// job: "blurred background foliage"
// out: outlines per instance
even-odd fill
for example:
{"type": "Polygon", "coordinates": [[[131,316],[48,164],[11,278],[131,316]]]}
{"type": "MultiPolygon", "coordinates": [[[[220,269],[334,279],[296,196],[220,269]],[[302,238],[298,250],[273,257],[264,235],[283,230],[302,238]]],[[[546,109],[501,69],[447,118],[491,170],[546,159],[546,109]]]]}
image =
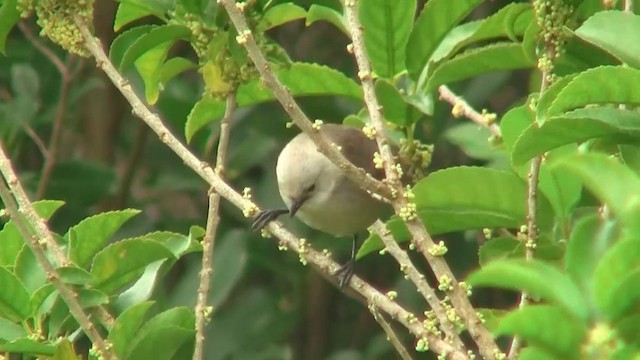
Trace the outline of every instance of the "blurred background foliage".
{"type": "MultiPolygon", "coordinates": [[[[126,102],[91,61],[71,55],[38,36],[35,24],[27,22],[12,31],[6,44],[7,56],[0,56],[0,136],[31,194],[36,194],[43,163],[42,148],[52,132],[63,80],[51,62],[34,46],[35,42],[56,53],[72,72],[59,156],[50,184],[40,198],[59,199],[67,203],[50,221],[53,230],[63,234],[69,226],[94,213],[115,209],[133,208],[142,210],[116,237],[121,238],[156,230],[187,233],[193,224],[204,226],[207,209],[207,186],[152,134],[148,128],[132,115],[126,102]]],[[[223,201],[215,253],[212,298],[215,312],[208,328],[206,351],[207,359],[282,359],[335,360],[388,359],[396,356],[366,307],[339,292],[311,268],[302,266],[294,254],[278,251],[274,242],[249,231],[249,222],[239,210],[223,201]]],[[[284,127],[289,119],[278,103],[271,102],[239,109],[234,114],[226,176],[235,189],[253,188],[253,197],[263,208],[282,206],[275,181],[275,161],[282,146],[298,131],[284,127]]],[[[436,146],[430,171],[457,165],[471,164],[509,169],[508,155],[489,144],[489,132],[466,120],[452,117],[450,104],[436,100],[433,115],[417,123],[416,136],[436,146]]],[[[284,47],[292,60],[324,64],[355,79],[354,59],[345,50],[349,40],[332,25],[319,21],[307,28],[301,19],[270,30],[268,35],[284,47]]],[[[500,117],[513,107],[522,104],[539,83],[534,71],[525,70],[486,74],[454,85],[452,89],[477,109],[489,109],[500,117]]],[[[166,84],[155,107],[174,134],[183,134],[187,115],[204,90],[200,74],[192,70],[166,84]]],[[[201,253],[192,253],[181,259],[155,291],[154,298],[164,307],[195,304],[201,253]]],[[[375,254],[358,261],[357,273],[380,289],[394,289],[410,310],[421,312],[423,302],[410,283],[403,278],[392,258],[375,254]]],[[[461,277],[477,266],[478,247],[485,237],[477,231],[438,236],[450,249],[445,258],[461,277]]],[[[353,99],[334,97],[308,97],[298,99],[307,116],[334,123],[359,110],[362,104],[353,99]]],[[[347,259],[350,240],[335,239],[287,218],[284,223],[319,249],[329,248],[340,260],[347,259]]],[[[95,32],[107,46],[114,38],[113,24],[117,2],[96,1],[95,32]]],[[[212,160],[220,122],[213,122],[206,131],[198,132],[188,146],[206,159],[212,160]]],[[[474,292],[474,301],[481,307],[510,307],[516,302],[515,294],[487,290],[474,292]]],[[[483,19],[510,1],[485,1],[468,18],[483,19]]],[[[186,43],[173,48],[171,53],[198,61],[186,43]]],[[[132,69],[126,76],[141,90],[140,77],[132,69]]],[[[295,1],[304,8],[320,1],[295,1]]],[[[337,7],[337,0],[326,0],[323,5],[337,7]]],[[[154,19],[144,18],[134,24],[153,23],[154,19]]],[[[432,354],[416,354],[416,358],[431,359],[432,354]]]]}

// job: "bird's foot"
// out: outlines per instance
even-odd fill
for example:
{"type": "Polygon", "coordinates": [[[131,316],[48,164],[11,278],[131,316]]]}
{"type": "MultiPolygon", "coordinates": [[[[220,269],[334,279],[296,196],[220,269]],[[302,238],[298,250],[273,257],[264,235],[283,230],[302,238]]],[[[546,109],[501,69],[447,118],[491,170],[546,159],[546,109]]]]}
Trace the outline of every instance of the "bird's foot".
{"type": "Polygon", "coordinates": [[[334,275],[338,277],[339,281],[339,287],[341,290],[348,286],[350,281],[354,274],[356,259],[352,258],[349,260],[338,269],[334,275]]]}
{"type": "Polygon", "coordinates": [[[251,227],[252,231],[259,231],[263,229],[268,223],[276,219],[280,216],[289,212],[289,209],[272,209],[270,210],[264,210],[259,212],[254,219],[251,227]]]}

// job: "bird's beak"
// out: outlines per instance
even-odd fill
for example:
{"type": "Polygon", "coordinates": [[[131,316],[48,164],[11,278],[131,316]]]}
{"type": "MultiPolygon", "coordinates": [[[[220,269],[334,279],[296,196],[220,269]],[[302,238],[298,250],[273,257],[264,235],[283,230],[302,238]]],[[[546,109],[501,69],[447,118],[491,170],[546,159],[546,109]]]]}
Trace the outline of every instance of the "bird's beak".
{"type": "Polygon", "coordinates": [[[289,211],[290,217],[292,217],[296,214],[299,209],[303,204],[306,199],[307,198],[302,197],[298,199],[294,199],[290,206],[289,211]]]}

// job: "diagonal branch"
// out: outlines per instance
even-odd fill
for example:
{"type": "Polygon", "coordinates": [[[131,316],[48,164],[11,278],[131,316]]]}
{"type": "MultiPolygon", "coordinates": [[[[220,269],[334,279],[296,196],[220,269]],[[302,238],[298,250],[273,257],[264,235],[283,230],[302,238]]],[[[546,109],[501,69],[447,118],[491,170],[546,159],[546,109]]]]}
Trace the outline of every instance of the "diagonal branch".
{"type": "Polygon", "coordinates": [[[477,124],[488,129],[494,137],[501,138],[501,133],[500,128],[493,122],[493,118],[478,112],[461,97],[452,92],[447,86],[442,85],[437,88],[441,98],[453,106],[453,111],[460,116],[466,117],[477,124]]]}

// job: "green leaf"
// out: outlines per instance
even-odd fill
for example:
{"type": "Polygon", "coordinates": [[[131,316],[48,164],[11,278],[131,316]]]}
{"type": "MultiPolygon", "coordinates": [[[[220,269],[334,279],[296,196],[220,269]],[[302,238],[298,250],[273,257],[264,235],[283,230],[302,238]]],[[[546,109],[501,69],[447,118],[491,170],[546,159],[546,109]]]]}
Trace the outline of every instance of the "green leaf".
{"type": "Polygon", "coordinates": [[[305,24],[307,27],[318,21],[326,21],[332,24],[350,38],[350,34],[346,27],[346,22],[343,16],[343,14],[329,7],[324,6],[316,4],[312,4],[308,11],[305,24]]]}
{"type": "Polygon", "coordinates": [[[16,0],[4,0],[0,6],[0,53],[6,56],[6,40],[10,32],[15,25],[20,19],[20,14],[16,8],[18,4],[16,0]]]}
{"type": "Polygon", "coordinates": [[[59,275],[61,279],[64,283],[75,285],[86,285],[90,283],[92,279],[91,274],[85,270],[81,268],[74,266],[57,267],[56,271],[59,275]]]}
{"type": "Polygon", "coordinates": [[[492,72],[519,69],[531,67],[536,64],[526,56],[520,43],[500,43],[489,45],[484,47],[472,49],[449,60],[436,67],[427,82],[427,91],[432,91],[440,85],[455,82],[479,75],[492,72]]]}
{"type": "Polygon", "coordinates": [[[123,26],[143,17],[150,15],[153,15],[163,20],[167,21],[165,13],[171,9],[166,6],[164,1],[129,0],[122,0],[118,6],[114,23],[114,31],[119,31],[123,26]]]}
{"type": "Polygon", "coordinates": [[[125,52],[121,62],[117,65],[120,70],[126,70],[138,59],[148,52],[159,47],[164,47],[168,42],[169,48],[176,40],[187,39],[192,35],[190,31],[186,26],[173,24],[171,25],[167,25],[155,27],[138,37],[129,47],[125,52]]]}
{"type": "Polygon", "coordinates": [[[168,83],[171,79],[185,71],[196,69],[197,65],[191,61],[185,58],[181,57],[175,57],[168,60],[164,63],[159,71],[159,82],[164,85],[168,83]]]}
{"type": "MultiPolygon", "coordinates": [[[[276,74],[280,80],[288,89],[293,96],[343,96],[362,99],[362,92],[360,86],[342,73],[328,67],[315,64],[303,63],[293,63],[290,67],[278,70],[276,74]]],[[[187,120],[185,127],[185,134],[187,141],[191,140],[195,133],[211,122],[223,117],[226,101],[222,99],[216,99],[208,95],[204,95],[193,108],[187,120]]],[[[263,85],[261,80],[255,80],[239,86],[237,94],[237,107],[243,107],[269,101],[274,99],[272,93],[263,85]]]]}
{"type": "Polygon", "coordinates": [[[390,79],[405,69],[405,49],[408,41],[416,10],[416,0],[361,0],[358,4],[359,18],[363,26],[365,47],[375,74],[381,77],[390,79]]]}
{"type": "Polygon", "coordinates": [[[571,74],[566,76],[561,77],[552,83],[539,97],[536,102],[536,120],[541,126],[546,119],[546,114],[549,108],[562,90],[572,81],[573,81],[578,74],[571,74]]]}
{"type": "Polygon", "coordinates": [[[63,338],[57,343],[55,353],[52,360],[82,360],[82,356],[76,354],[72,344],[67,338],[63,338]]]}
{"type": "MultiPolygon", "coordinates": [[[[136,272],[131,273],[131,278],[134,279],[137,277],[137,281],[131,286],[120,294],[112,304],[112,307],[117,310],[121,311],[141,302],[149,300],[152,294],[164,264],[167,264],[167,260],[163,262],[156,262],[147,266],[142,273],[136,272]]],[[[128,277],[124,279],[128,281],[128,277]]]]}
{"type": "Polygon", "coordinates": [[[304,8],[301,7],[292,3],[282,3],[269,8],[261,18],[256,27],[257,30],[262,32],[295,20],[304,19],[307,14],[304,8]]]}
{"type": "Polygon", "coordinates": [[[518,254],[517,252],[519,241],[511,237],[498,237],[500,238],[491,239],[479,247],[479,262],[482,267],[492,261],[514,257],[521,257],[522,253],[518,254]]]}
{"type": "Polygon", "coordinates": [[[113,346],[114,353],[120,358],[124,358],[125,354],[130,351],[129,347],[136,334],[144,322],[146,314],[153,304],[153,302],[143,302],[131,307],[118,316],[109,334],[107,339],[113,346]]]}
{"type": "Polygon", "coordinates": [[[117,178],[113,167],[109,167],[94,162],[75,160],[63,161],[57,163],[51,176],[51,181],[45,195],[46,198],[62,199],[68,204],[72,204],[77,208],[93,206],[99,200],[112,193],[115,188],[117,178]]]}
{"type": "Polygon", "coordinates": [[[580,319],[586,319],[589,315],[589,310],[581,292],[574,282],[554,267],[536,259],[527,260],[523,259],[508,259],[490,262],[470,275],[467,282],[474,286],[492,286],[520,291],[539,297],[561,307],[574,316],[580,319]]]}
{"type": "Polygon", "coordinates": [[[95,256],[92,266],[91,273],[93,277],[93,286],[108,293],[111,293],[140,275],[146,266],[154,262],[169,258],[173,258],[173,254],[164,246],[154,241],[142,238],[121,240],[106,247],[95,256]]]}
{"type": "Polygon", "coordinates": [[[637,235],[633,235],[633,239],[620,241],[615,244],[603,255],[596,268],[593,275],[594,302],[607,319],[615,321],[624,316],[626,312],[630,310],[637,311],[637,306],[640,301],[640,288],[636,285],[640,279],[640,248],[637,235]]]}
{"type": "Polygon", "coordinates": [[[542,349],[532,346],[528,346],[523,349],[518,356],[518,360],[560,360],[548,352],[542,349]]]}
{"type": "Polygon", "coordinates": [[[525,104],[512,109],[505,114],[500,122],[500,128],[504,145],[506,150],[510,155],[513,151],[513,148],[517,140],[525,130],[528,127],[532,124],[534,120],[528,106],[525,104]]]}
{"type": "Polygon", "coordinates": [[[400,93],[394,85],[385,79],[378,79],[375,84],[375,90],[376,96],[380,103],[385,119],[399,126],[406,125],[409,121],[408,117],[409,113],[408,112],[409,108],[407,104],[400,93]]]}
{"type": "MultiPolygon", "coordinates": [[[[559,220],[563,221],[570,217],[572,211],[581,198],[582,192],[582,183],[578,177],[564,169],[552,167],[546,163],[541,166],[539,174],[539,187],[542,192],[546,196],[559,220]]],[[[555,150],[555,152],[549,153],[546,159],[550,164],[557,158],[571,154],[572,155],[577,152],[577,148],[564,148],[555,150]],[[563,154],[557,154],[562,150],[563,154]]]]}
{"type": "Polygon", "coordinates": [[[444,136],[448,141],[457,146],[468,156],[472,158],[486,160],[491,160],[504,157],[504,151],[496,148],[495,146],[491,145],[488,139],[491,135],[490,131],[486,128],[471,122],[464,122],[464,123],[451,127],[445,132],[444,136]]]}
{"type": "Polygon", "coordinates": [[[129,209],[124,210],[107,212],[95,215],[85,219],[76,225],[70,228],[65,235],[66,240],[69,245],[69,256],[70,260],[82,268],[89,263],[93,256],[99,252],[105,244],[123,225],[127,221],[140,212],[139,210],[129,209]]]}
{"type": "Polygon", "coordinates": [[[109,297],[103,292],[93,289],[80,288],[77,292],[78,294],[78,301],[82,308],[89,308],[104,305],[109,303],[109,297]]]}
{"type": "Polygon", "coordinates": [[[628,65],[635,68],[640,68],[640,16],[636,15],[631,12],[617,11],[603,11],[595,14],[587,19],[574,33],[582,39],[606,51],[628,65]],[[625,33],[625,37],[620,35],[625,33]]]}
{"type": "Polygon", "coordinates": [[[40,316],[44,315],[50,312],[57,298],[57,293],[55,293],[55,287],[51,283],[47,283],[42,286],[32,293],[31,300],[31,310],[32,314],[40,316]]]}
{"type": "Polygon", "coordinates": [[[565,157],[553,166],[559,166],[568,170],[580,178],[588,189],[596,195],[600,200],[609,205],[611,209],[621,220],[629,225],[635,226],[639,214],[640,200],[637,196],[630,194],[640,194],[640,178],[631,170],[616,160],[602,154],[592,153],[565,157]]]}
{"type": "Polygon", "coordinates": [[[161,71],[164,66],[165,60],[171,47],[173,46],[173,42],[169,41],[158,45],[154,48],[147,51],[135,60],[135,67],[140,75],[144,83],[145,94],[145,98],[148,103],[152,105],[156,103],[159,97],[160,89],[160,81],[161,71]]]}
{"type": "Polygon", "coordinates": [[[593,107],[572,111],[556,117],[552,117],[545,121],[542,125],[532,124],[523,132],[514,145],[512,155],[513,164],[522,164],[534,157],[553,149],[567,144],[580,143],[593,138],[597,138],[615,134],[624,133],[640,134],[640,113],[634,110],[629,110],[611,107],[593,107]]]}
{"type": "Polygon", "coordinates": [[[125,55],[132,45],[141,37],[157,27],[156,25],[142,25],[128,30],[122,33],[115,38],[111,44],[109,52],[109,57],[116,68],[120,68],[125,55]]]}
{"type": "Polygon", "coordinates": [[[48,343],[42,343],[32,339],[28,338],[22,338],[13,341],[2,344],[0,344],[0,352],[19,353],[24,353],[32,355],[36,355],[53,356],[55,352],[55,345],[48,343]]]}
{"type": "Polygon", "coordinates": [[[0,343],[10,342],[28,336],[28,335],[23,327],[3,318],[0,318],[0,343]]]}
{"type": "MultiPolygon", "coordinates": [[[[419,215],[425,223],[430,233],[437,234],[476,228],[495,227],[517,228],[525,222],[526,215],[525,202],[521,199],[526,199],[526,183],[514,173],[506,171],[477,167],[454,167],[434,172],[419,182],[414,188],[415,201],[419,215]]],[[[553,211],[548,201],[544,196],[540,196],[538,210],[538,226],[542,232],[550,231],[553,223],[553,211]]]]}
{"type": "Polygon", "coordinates": [[[480,20],[470,22],[457,26],[449,32],[435,52],[432,57],[432,61],[437,61],[456,53],[463,48],[474,43],[497,39],[510,39],[517,42],[517,37],[522,37],[532,20],[532,10],[530,4],[524,3],[510,3],[500,9],[494,14],[487,18],[480,20]]]}
{"type": "Polygon", "coordinates": [[[637,174],[640,175],[640,147],[636,145],[630,145],[622,144],[618,146],[620,155],[625,164],[637,174]]]}
{"type": "Polygon", "coordinates": [[[14,274],[19,278],[29,293],[33,293],[35,291],[47,282],[46,275],[42,267],[38,262],[35,256],[29,247],[25,244],[15,260],[15,266],[13,270],[14,274]]]}
{"type": "Polygon", "coordinates": [[[10,68],[11,76],[11,84],[16,96],[20,96],[29,99],[38,100],[40,97],[40,82],[39,75],[31,65],[23,64],[15,64],[10,68]]]}
{"type": "Polygon", "coordinates": [[[470,13],[481,1],[479,0],[462,0],[458,1],[444,0],[431,0],[426,2],[410,34],[406,49],[406,66],[410,76],[413,80],[417,80],[430,59],[434,52],[449,32],[452,29],[470,13]]]}
{"type": "Polygon", "coordinates": [[[513,312],[509,313],[502,318],[495,334],[502,335],[517,335],[522,337],[527,343],[532,345],[566,360],[575,359],[580,359],[580,343],[586,331],[585,325],[558,307],[545,305],[530,305],[513,312]]]}
{"type": "Polygon", "coordinates": [[[180,307],[171,309],[157,315],[151,319],[140,329],[130,345],[130,350],[124,359],[156,359],[160,360],[167,359],[172,359],[174,355],[183,345],[188,344],[194,341],[195,327],[195,318],[191,309],[184,307],[180,307]]]}
{"type": "MultiPolygon", "coordinates": [[[[454,167],[434,172],[420,181],[413,189],[418,213],[431,235],[471,229],[500,227],[507,228],[519,228],[526,220],[525,203],[520,199],[526,199],[526,182],[513,172],[477,167],[454,167]]],[[[538,226],[542,233],[550,232],[553,225],[554,216],[552,207],[544,194],[540,194],[538,206],[538,226]]],[[[409,240],[410,235],[400,217],[393,216],[386,224],[397,243],[409,240]]],[[[358,259],[374,251],[380,250],[384,247],[380,238],[375,234],[371,234],[363,243],[357,254],[358,259]]],[[[555,250],[549,248],[549,258],[555,258],[555,250]]]]}
{"type": "Polygon", "coordinates": [[[15,322],[21,322],[30,316],[30,296],[20,279],[4,267],[0,267],[0,284],[2,284],[2,291],[0,291],[0,316],[15,322]]]}
{"type": "Polygon", "coordinates": [[[546,116],[558,115],[571,110],[597,104],[626,104],[634,106],[640,105],[640,90],[637,85],[640,84],[640,70],[630,68],[621,66],[602,66],[584,72],[578,75],[562,89],[548,110],[546,116]]]}
{"type": "MultiPolygon", "coordinates": [[[[25,244],[24,240],[13,221],[8,221],[0,231],[0,266],[10,267],[14,266],[20,252],[25,244]]],[[[37,214],[45,220],[47,220],[65,203],[62,201],[46,200],[43,200],[32,203],[37,214]]]]}

